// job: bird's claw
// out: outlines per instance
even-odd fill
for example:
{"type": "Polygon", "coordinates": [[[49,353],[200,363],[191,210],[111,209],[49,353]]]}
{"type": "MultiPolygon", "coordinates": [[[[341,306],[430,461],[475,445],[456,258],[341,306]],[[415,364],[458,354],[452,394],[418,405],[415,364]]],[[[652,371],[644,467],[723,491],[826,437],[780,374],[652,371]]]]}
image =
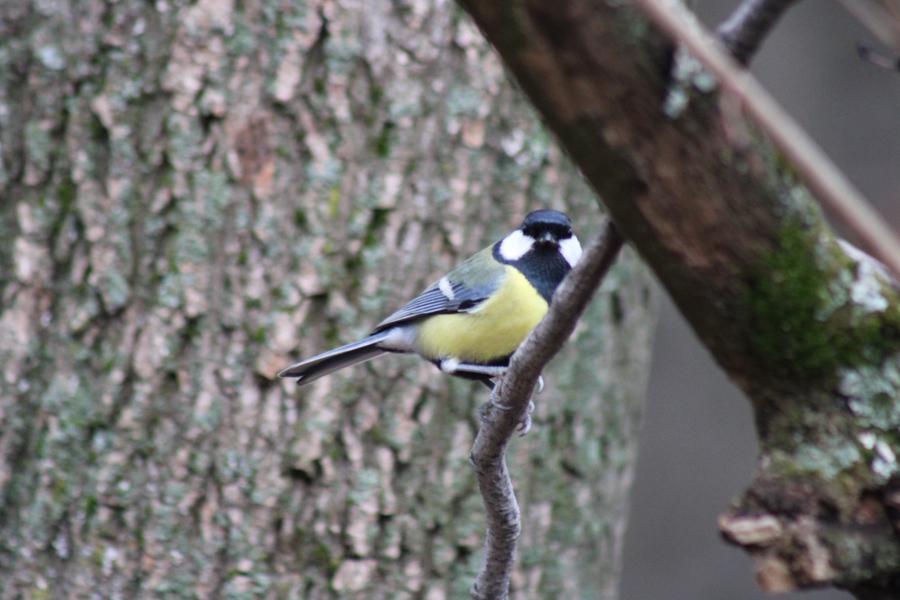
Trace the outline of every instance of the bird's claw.
{"type": "MultiPolygon", "coordinates": [[[[512,410],[515,406],[502,404],[496,401],[496,387],[492,391],[489,401],[481,405],[477,409],[479,420],[484,423],[493,423],[495,420],[489,417],[490,408],[496,408],[502,411],[507,411],[512,410]]],[[[532,429],[532,420],[531,415],[535,409],[534,401],[530,399],[525,415],[519,422],[516,428],[520,437],[524,436],[532,429]]],[[[544,388],[544,383],[543,378],[539,376],[534,394],[540,394],[544,388]]]]}
{"type": "Polygon", "coordinates": [[[532,419],[530,414],[531,410],[525,414],[524,418],[520,421],[516,429],[519,433],[519,437],[523,437],[528,434],[531,429],[532,425],[532,419]]]}
{"type": "MultiPolygon", "coordinates": [[[[481,405],[477,409],[479,420],[484,423],[493,423],[495,420],[489,417],[489,412],[492,407],[504,411],[512,410],[514,406],[504,405],[494,401],[492,394],[491,400],[481,405]]],[[[532,419],[531,415],[535,409],[535,405],[533,401],[529,400],[527,410],[524,416],[519,422],[516,428],[520,437],[525,436],[532,429],[532,419]]]]}
{"type": "Polygon", "coordinates": [[[495,421],[488,417],[488,413],[492,405],[494,405],[492,401],[487,402],[482,404],[477,409],[479,420],[484,423],[492,423],[495,421]]]}
{"type": "Polygon", "coordinates": [[[501,404],[495,401],[492,396],[489,404],[498,409],[503,411],[507,411],[512,410],[515,406],[501,404]]]}

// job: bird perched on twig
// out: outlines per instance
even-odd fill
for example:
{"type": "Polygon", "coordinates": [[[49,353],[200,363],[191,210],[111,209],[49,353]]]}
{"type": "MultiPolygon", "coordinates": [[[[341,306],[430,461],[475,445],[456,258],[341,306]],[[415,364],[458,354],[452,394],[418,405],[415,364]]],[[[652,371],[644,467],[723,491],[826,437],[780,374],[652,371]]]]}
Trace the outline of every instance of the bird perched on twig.
{"type": "Polygon", "coordinates": [[[426,289],[418,296],[380,323],[368,337],[299,362],[279,372],[278,377],[293,378],[302,386],[340,369],[375,358],[385,353],[415,353],[430,361],[446,373],[483,382],[493,389],[494,379],[505,374],[511,356],[546,313],[554,291],[581,256],[581,246],[566,215],[552,210],[538,210],[527,215],[521,226],[498,242],[474,255],[426,289]]]}

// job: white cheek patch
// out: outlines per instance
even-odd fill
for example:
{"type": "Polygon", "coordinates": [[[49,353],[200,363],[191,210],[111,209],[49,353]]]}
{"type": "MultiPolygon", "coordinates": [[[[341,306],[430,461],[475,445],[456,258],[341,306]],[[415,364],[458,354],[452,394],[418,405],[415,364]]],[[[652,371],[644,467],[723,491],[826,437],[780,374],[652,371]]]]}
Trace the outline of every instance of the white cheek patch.
{"type": "Polygon", "coordinates": [[[450,282],[446,276],[440,279],[438,283],[438,288],[447,299],[451,301],[455,299],[455,295],[450,282]]]}
{"type": "Polygon", "coordinates": [[[504,238],[500,245],[499,251],[502,258],[508,261],[516,261],[523,257],[532,247],[534,243],[534,239],[526,235],[520,230],[516,230],[504,238]]]}
{"type": "Polygon", "coordinates": [[[582,254],[582,248],[577,238],[575,235],[560,242],[560,252],[569,265],[573,268],[578,262],[582,254]]]}

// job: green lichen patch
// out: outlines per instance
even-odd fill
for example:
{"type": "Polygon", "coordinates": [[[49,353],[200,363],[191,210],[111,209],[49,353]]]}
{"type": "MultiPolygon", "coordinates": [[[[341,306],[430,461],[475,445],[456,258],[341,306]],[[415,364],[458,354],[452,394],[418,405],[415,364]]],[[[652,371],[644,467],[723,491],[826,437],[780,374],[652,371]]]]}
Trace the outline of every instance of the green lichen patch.
{"type": "Polygon", "coordinates": [[[824,225],[810,227],[790,222],[781,233],[779,247],[761,260],[749,276],[748,315],[745,339],[750,356],[755,360],[757,369],[767,375],[795,381],[808,381],[836,372],[840,368],[875,361],[900,346],[900,316],[895,293],[880,280],[864,281],[864,266],[847,256],[824,225]],[[892,300],[881,304],[867,302],[865,294],[892,300]]]}

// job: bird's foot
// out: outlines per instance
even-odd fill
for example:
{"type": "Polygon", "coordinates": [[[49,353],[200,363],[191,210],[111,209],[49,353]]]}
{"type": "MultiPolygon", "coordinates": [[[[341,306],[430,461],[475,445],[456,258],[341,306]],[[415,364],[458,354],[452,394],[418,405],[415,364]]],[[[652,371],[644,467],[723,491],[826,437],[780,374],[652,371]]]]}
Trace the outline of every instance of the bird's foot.
{"type": "MultiPolygon", "coordinates": [[[[489,401],[478,407],[478,415],[480,420],[485,423],[492,423],[494,420],[489,416],[491,408],[495,408],[502,411],[509,411],[516,407],[509,405],[505,405],[498,402],[495,397],[496,391],[493,391],[489,401]]],[[[535,409],[535,403],[530,399],[528,405],[526,412],[517,425],[516,429],[521,437],[527,434],[532,429],[532,419],[531,415],[535,409]]],[[[539,393],[543,388],[543,380],[540,379],[535,393],[539,393]]]]}

